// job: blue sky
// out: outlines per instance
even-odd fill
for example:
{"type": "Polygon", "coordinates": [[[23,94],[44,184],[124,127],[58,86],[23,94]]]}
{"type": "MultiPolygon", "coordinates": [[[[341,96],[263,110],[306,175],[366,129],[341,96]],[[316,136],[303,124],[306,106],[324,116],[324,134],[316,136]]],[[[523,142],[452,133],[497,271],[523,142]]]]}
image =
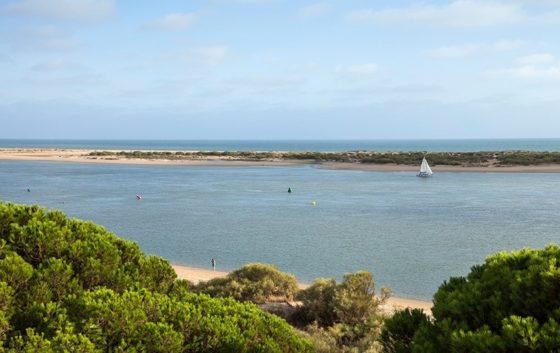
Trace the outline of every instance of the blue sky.
{"type": "Polygon", "coordinates": [[[209,0],[178,1],[58,0],[0,0],[0,138],[300,139],[560,137],[560,0],[367,1],[209,0]]]}

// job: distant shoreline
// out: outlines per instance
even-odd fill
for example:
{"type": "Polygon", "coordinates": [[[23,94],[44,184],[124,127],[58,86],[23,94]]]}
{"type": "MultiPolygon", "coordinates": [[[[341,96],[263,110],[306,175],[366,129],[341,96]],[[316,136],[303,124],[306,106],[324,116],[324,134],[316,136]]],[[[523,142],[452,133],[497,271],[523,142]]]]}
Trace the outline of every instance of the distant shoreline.
{"type": "MultiPolygon", "coordinates": [[[[380,172],[417,172],[419,166],[390,163],[366,163],[339,161],[319,161],[312,159],[294,159],[272,158],[251,160],[242,156],[236,156],[234,152],[227,155],[211,155],[193,156],[186,159],[165,159],[160,156],[156,159],[140,158],[131,158],[115,154],[123,152],[114,150],[109,152],[113,155],[90,155],[101,152],[96,150],[84,149],[51,149],[29,148],[0,148],[0,160],[35,161],[82,163],[120,164],[137,165],[162,165],[196,167],[245,167],[296,166],[311,165],[320,168],[339,170],[350,170],[380,172]]],[[[500,166],[496,165],[478,166],[436,165],[431,167],[434,172],[473,172],[496,173],[560,173],[560,164],[542,164],[538,165],[528,165],[500,166]]],[[[162,151],[140,151],[144,153],[162,154],[162,151]]],[[[131,150],[123,153],[133,154],[131,150]]],[[[195,151],[184,153],[195,153],[195,151]]]]}
{"type": "MultiPolygon", "coordinates": [[[[222,278],[227,276],[228,272],[222,271],[215,271],[208,269],[173,264],[172,266],[177,274],[179,279],[185,279],[197,284],[200,282],[204,282],[216,278],[222,278]]],[[[433,304],[431,302],[413,299],[394,297],[391,296],[381,308],[386,313],[393,313],[394,311],[406,308],[415,308],[424,310],[426,313],[431,314],[431,308],[433,304]]],[[[309,285],[300,283],[299,285],[302,290],[309,285]]]]}

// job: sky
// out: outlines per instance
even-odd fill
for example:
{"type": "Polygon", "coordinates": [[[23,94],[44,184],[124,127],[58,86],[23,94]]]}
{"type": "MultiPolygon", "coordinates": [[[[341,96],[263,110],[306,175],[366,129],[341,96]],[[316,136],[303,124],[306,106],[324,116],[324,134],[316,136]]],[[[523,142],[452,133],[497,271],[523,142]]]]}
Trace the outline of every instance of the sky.
{"type": "Polygon", "coordinates": [[[274,0],[0,0],[0,138],[145,139],[388,139],[560,137],[560,0],[364,1],[360,0],[304,1],[274,0]]]}

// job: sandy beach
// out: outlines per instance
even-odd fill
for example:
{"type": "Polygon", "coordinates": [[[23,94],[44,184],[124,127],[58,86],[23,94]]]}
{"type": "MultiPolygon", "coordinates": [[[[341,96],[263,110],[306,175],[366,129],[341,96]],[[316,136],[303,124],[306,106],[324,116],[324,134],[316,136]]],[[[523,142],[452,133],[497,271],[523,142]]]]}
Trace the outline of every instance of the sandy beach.
{"type": "MultiPolygon", "coordinates": [[[[211,166],[222,167],[247,167],[270,166],[291,166],[312,165],[319,168],[338,170],[351,170],[381,172],[417,172],[418,166],[388,164],[373,164],[338,162],[317,162],[313,160],[289,160],[281,159],[259,160],[247,160],[242,158],[215,156],[206,156],[202,158],[177,160],[157,159],[129,158],[118,156],[89,156],[95,150],[77,149],[34,149],[4,148],[0,151],[0,160],[40,161],[84,163],[125,164],[134,165],[164,165],[198,167],[207,167],[211,166]]],[[[465,172],[512,173],[560,173],[560,165],[552,165],[522,166],[490,166],[486,167],[444,166],[432,166],[433,172],[465,172]]],[[[120,152],[115,150],[109,152],[120,152]]]]}
{"type": "MultiPolygon", "coordinates": [[[[0,149],[0,160],[42,161],[57,162],[86,163],[116,164],[139,165],[167,165],[197,167],[198,166],[206,167],[210,166],[229,167],[281,166],[303,165],[313,163],[313,161],[297,160],[269,160],[255,161],[234,159],[225,157],[209,156],[202,159],[174,160],[136,158],[132,159],[124,157],[95,157],[87,155],[95,150],[45,149],[0,149]]],[[[115,150],[109,152],[120,152],[115,150]]]]}
{"type": "MultiPolygon", "coordinates": [[[[173,265],[173,266],[179,278],[188,280],[194,283],[198,283],[202,281],[207,281],[214,278],[218,278],[227,276],[228,272],[220,271],[214,271],[207,269],[178,265],[173,265]]],[[[432,302],[413,299],[394,297],[390,297],[382,307],[382,310],[387,313],[391,313],[397,310],[405,308],[416,308],[421,309],[428,313],[431,313],[432,302]]],[[[300,283],[299,286],[303,289],[307,287],[307,284],[300,283]]]]}

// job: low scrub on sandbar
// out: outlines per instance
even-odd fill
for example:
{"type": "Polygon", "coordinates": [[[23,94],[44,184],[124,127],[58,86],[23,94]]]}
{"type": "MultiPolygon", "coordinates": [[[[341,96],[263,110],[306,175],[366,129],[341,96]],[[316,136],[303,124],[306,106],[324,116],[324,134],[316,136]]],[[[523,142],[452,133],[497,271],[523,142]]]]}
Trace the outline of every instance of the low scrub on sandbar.
{"type": "Polygon", "coordinates": [[[92,158],[105,158],[120,157],[130,159],[169,160],[201,160],[213,157],[226,160],[261,161],[266,160],[301,160],[317,162],[338,162],[372,164],[389,164],[419,166],[423,157],[428,158],[430,164],[434,166],[439,165],[473,167],[486,167],[490,166],[497,167],[560,164],[560,152],[518,151],[476,152],[386,152],[364,151],[332,152],[260,152],[238,151],[210,151],[188,152],[153,151],[93,151],[87,155],[92,158]]]}

